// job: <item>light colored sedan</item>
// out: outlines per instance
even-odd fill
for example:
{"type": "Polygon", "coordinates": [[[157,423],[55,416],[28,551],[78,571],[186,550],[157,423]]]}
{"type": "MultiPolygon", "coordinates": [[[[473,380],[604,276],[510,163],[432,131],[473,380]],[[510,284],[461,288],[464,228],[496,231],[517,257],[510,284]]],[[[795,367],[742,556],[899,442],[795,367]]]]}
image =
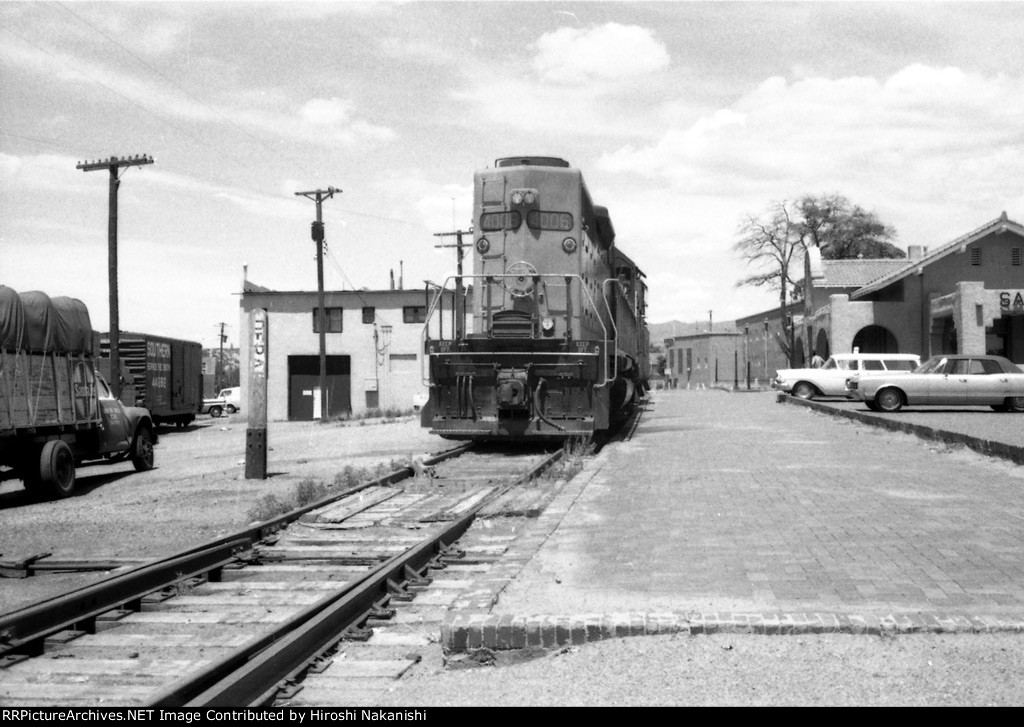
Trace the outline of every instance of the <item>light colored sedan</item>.
{"type": "Polygon", "coordinates": [[[772,387],[796,397],[804,399],[812,399],[818,396],[846,396],[846,380],[856,374],[863,376],[884,375],[891,372],[910,372],[920,364],[920,357],[915,354],[903,354],[895,353],[881,354],[875,353],[871,354],[859,353],[839,353],[832,355],[820,368],[780,369],[771,383],[772,387]]]}
{"type": "Polygon", "coordinates": [[[931,357],[910,373],[868,378],[852,376],[847,382],[848,394],[863,401],[874,411],[895,412],[906,406],[933,406],[937,405],[968,406],[987,405],[999,412],[1024,412],[1024,371],[1005,357],[990,355],[958,355],[946,354],[931,357]]]}

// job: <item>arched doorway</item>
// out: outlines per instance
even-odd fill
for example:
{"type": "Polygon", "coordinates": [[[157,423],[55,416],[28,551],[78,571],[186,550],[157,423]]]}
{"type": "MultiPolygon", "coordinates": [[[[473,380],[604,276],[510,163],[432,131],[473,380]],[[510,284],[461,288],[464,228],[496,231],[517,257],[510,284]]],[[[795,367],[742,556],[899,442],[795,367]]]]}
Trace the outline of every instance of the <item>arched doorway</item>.
{"type": "Polygon", "coordinates": [[[824,329],[819,329],[817,334],[814,352],[818,354],[822,358],[827,360],[830,355],[830,348],[827,334],[824,329]]]}
{"type": "Polygon", "coordinates": [[[862,353],[896,353],[900,350],[895,336],[885,327],[878,325],[869,325],[859,331],[854,338],[852,348],[862,353]]]}

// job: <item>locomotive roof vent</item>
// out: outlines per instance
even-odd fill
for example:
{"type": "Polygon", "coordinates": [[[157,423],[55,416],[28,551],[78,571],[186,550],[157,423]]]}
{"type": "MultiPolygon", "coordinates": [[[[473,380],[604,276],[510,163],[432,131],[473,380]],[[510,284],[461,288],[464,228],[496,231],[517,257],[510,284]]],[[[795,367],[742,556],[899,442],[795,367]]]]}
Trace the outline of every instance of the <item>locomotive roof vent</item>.
{"type": "Polygon", "coordinates": [[[500,158],[495,161],[495,167],[528,166],[542,166],[567,168],[571,165],[561,158],[536,156],[524,157],[514,157],[500,158]]]}

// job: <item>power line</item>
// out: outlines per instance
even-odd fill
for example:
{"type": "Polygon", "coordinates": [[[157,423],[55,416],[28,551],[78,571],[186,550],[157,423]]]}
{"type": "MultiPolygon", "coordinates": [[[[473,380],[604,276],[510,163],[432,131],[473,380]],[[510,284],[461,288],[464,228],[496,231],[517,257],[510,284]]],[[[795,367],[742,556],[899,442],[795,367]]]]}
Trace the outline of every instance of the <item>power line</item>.
{"type": "MultiPolygon", "coordinates": [[[[196,96],[147,61],[136,54],[128,48],[61,2],[54,3],[65,11],[73,16],[122,50],[154,73],[191,98],[201,104],[208,105],[206,101],[196,96]]],[[[222,113],[214,112],[225,121],[254,140],[264,143],[259,137],[234,122],[222,113]]]]}
{"type": "Polygon", "coordinates": [[[0,24],[0,29],[5,30],[29,45],[35,48],[63,66],[83,75],[86,80],[102,87],[147,114],[157,119],[173,129],[209,148],[217,150],[240,166],[244,166],[242,161],[230,153],[172,122],[158,113],[151,110],[104,83],[84,73],[78,68],[73,67],[51,51],[26,38],[5,25],[0,24]]]}

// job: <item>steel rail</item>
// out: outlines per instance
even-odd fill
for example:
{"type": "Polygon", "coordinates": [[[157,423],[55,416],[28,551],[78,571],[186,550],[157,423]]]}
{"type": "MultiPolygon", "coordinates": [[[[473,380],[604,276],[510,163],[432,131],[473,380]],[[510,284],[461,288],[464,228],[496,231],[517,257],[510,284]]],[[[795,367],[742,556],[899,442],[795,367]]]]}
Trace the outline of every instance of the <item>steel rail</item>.
{"type": "MultiPolygon", "coordinates": [[[[272,519],[158,560],[131,569],[62,595],[0,615],[0,667],[3,659],[22,654],[30,656],[42,654],[45,638],[61,631],[78,627],[87,632],[93,632],[97,616],[127,605],[130,610],[140,610],[142,597],[187,578],[217,570],[238,560],[238,556],[306,513],[370,487],[395,483],[415,475],[413,467],[405,467],[382,477],[346,489],[272,519]]],[[[461,454],[472,447],[473,443],[465,443],[426,459],[423,464],[429,466],[461,454]]]]}
{"type": "Polygon", "coordinates": [[[78,628],[89,633],[94,632],[96,617],[124,606],[129,610],[141,611],[141,601],[144,596],[182,579],[217,570],[235,561],[238,552],[251,546],[244,538],[226,542],[138,568],[76,591],[72,596],[55,598],[28,606],[0,617],[0,658],[10,657],[16,654],[37,655],[42,653],[46,637],[63,630],[78,628]]]}
{"type": "Polygon", "coordinates": [[[432,567],[441,568],[440,556],[466,532],[482,508],[520,483],[534,478],[557,461],[565,451],[561,448],[513,482],[499,489],[468,510],[466,514],[433,536],[397,555],[334,594],[309,607],[268,634],[256,639],[197,674],[180,681],[154,697],[149,706],[221,707],[260,706],[272,701],[282,682],[293,678],[313,661],[340,641],[349,627],[358,626],[395,593],[405,592],[405,580],[428,581],[422,573],[432,567]]]}

